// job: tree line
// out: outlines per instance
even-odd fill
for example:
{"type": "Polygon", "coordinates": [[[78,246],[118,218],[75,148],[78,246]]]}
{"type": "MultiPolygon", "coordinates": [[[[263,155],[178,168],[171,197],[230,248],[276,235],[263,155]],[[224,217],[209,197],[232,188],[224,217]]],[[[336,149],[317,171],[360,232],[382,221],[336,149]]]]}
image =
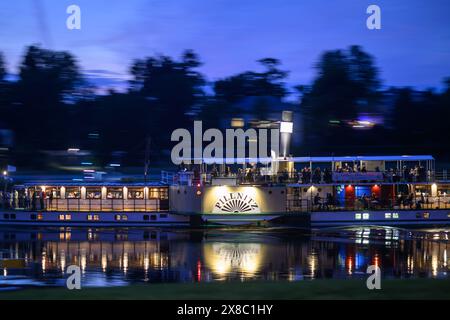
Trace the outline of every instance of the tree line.
{"type": "MultiPolygon", "coordinates": [[[[92,150],[97,165],[107,165],[115,154],[121,154],[124,165],[142,165],[147,138],[151,139],[151,156],[153,161],[168,159],[171,146],[170,135],[175,128],[192,127],[192,120],[201,119],[208,127],[219,127],[221,118],[240,113],[239,101],[248,97],[275,97],[280,102],[295,91],[300,98],[288,105],[291,110],[301,115],[301,142],[292,149],[297,154],[347,154],[430,153],[448,159],[447,125],[450,113],[450,78],[444,80],[443,90],[432,89],[420,91],[410,88],[385,87],[379,77],[380,73],[373,57],[358,46],[323,52],[315,66],[316,75],[312,83],[289,88],[286,83],[289,72],[283,69],[280,60],[273,58],[265,58],[258,61],[262,71],[247,71],[209,83],[199,69],[202,59],[192,50],[187,50],[178,58],[161,55],[142,58],[131,62],[129,70],[131,77],[126,92],[111,91],[100,95],[94,87],[84,79],[77,58],[69,52],[54,51],[32,45],[26,48],[16,80],[8,82],[4,58],[0,53],[0,128],[13,131],[15,141],[8,160],[21,166],[40,166],[47,164],[40,155],[45,150],[65,150],[69,147],[92,150]],[[369,130],[357,130],[351,124],[360,119],[362,115],[377,116],[383,119],[369,130]],[[212,88],[212,93],[207,90],[208,86],[212,88]]],[[[254,115],[255,119],[264,119],[271,111],[272,105],[258,107],[254,115]]]]}

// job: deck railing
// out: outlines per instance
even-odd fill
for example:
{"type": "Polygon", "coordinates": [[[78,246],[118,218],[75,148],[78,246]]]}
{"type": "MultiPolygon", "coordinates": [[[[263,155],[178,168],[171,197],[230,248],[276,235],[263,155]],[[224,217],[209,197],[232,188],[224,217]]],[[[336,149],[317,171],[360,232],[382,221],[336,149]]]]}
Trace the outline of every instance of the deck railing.
{"type": "MultiPolygon", "coordinates": [[[[434,174],[429,174],[425,176],[405,176],[382,172],[335,172],[327,174],[319,174],[303,175],[297,172],[285,172],[274,175],[244,174],[235,174],[211,176],[210,179],[227,177],[236,179],[237,183],[242,184],[286,183],[289,184],[303,184],[307,185],[312,184],[354,183],[423,183],[434,182],[434,174]]],[[[202,181],[207,184],[211,183],[211,180],[202,181]]],[[[439,177],[447,177],[447,175],[439,174],[439,177]]]]}
{"type": "Polygon", "coordinates": [[[450,209],[450,197],[444,196],[439,197],[434,197],[423,202],[420,200],[415,199],[411,200],[405,200],[400,202],[397,200],[390,200],[381,202],[371,201],[364,202],[360,199],[355,199],[353,202],[348,200],[341,203],[334,201],[328,201],[325,199],[315,202],[314,200],[297,198],[297,199],[290,197],[287,201],[287,211],[300,213],[304,212],[341,211],[376,211],[393,210],[397,211],[414,210],[445,210],[450,209]]]}

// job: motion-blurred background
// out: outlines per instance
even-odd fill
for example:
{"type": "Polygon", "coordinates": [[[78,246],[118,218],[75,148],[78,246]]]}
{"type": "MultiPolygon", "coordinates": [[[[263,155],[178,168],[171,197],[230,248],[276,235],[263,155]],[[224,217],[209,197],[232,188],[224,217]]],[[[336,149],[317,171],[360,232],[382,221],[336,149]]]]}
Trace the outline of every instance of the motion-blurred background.
{"type": "Polygon", "coordinates": [[[450,55],[449,2],[436,0],[426,2],[417,0],[375,1],[382,11],[382,30],[368,30],[366,25],[368,1],[301,1],[173,0],[87,1],[19,0],[0,4],[0,168],[14,164],[19,170],[90,171],[144,166],[146,148],[153,166],[167,165],[170,157],[172,131],[177,128],[192,128],[192,120],[203,120],[203,127],[229,128],[232,118],[243,119],[245,127],[261,125],[263,120],[279,120],[282,110],[293,110],[295,115],[292,153],[297,155],[432,154],[444,161],[450,160],[448,125],[450,118],[450,55]],[[82,30],[66,29],[66,8],[74,2],[81,7],[82,30]]]}

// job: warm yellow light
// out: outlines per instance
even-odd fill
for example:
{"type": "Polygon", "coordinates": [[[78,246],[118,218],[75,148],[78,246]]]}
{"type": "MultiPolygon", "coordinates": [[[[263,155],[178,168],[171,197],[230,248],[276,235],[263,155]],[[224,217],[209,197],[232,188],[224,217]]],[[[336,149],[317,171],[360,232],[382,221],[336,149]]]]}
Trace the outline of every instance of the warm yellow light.
{"type": "Polygon", "coordinates": [[[105,251],[104,253],[103,251],[101,260],[102,268],[103,272],[106,272],[108,260],[107,262],[107,255],[105,251]]]}
{"type": "Polygon", "coordinates": [[[217,274],[223,276],[231,272],[243,272],[246,276],[250,276],[256,273],[260,269],[262,256],[262,248],[260,244],[246,243],[233,244],[227,243],[215,243],[213,244],[206,244],[204,248],[205,259],[206,264],[217,274]]]}
{"type": "Polygon", "coordinates": [[[241,118],[233,118],[231,121],[231,127],[235,128],[244,127],[244,123],[245,124],[243,119],[241,118]]]}
{"type": "Polygon", "coordinates": [[[436,183],[433,183],[431,186],[431,196],[435,197],[436,195],[437,197],[437,187],[436,183]]]}

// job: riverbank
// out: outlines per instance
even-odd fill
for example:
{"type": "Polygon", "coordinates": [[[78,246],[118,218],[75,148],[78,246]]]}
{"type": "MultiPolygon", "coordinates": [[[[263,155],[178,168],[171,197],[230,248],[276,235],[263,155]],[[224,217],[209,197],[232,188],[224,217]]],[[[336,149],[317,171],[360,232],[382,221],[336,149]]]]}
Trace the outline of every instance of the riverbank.
{"type": "Polygon", "coordinates": [[[443,299],[450,299],[450,280],[420,279],[405,279],[401,280],[382,280],[382,290],[367,290],[365,280],[323,280],[288,282],[283,281],[275,282],[259,282],[191,283],[149,284],[142,284],[123,287],[97,288],[86,288],[71,291],[64,288],[34,288],[0,292],[0,300],[12,299],[37,300],[55,299],[70,300],[86,300],[113,299],[124,300],[128,299],[185,300],[209,299],[228,300],[245,300],[256,299],[267,300],[271,299],[280,300],[315,299],[443,299]]]}

